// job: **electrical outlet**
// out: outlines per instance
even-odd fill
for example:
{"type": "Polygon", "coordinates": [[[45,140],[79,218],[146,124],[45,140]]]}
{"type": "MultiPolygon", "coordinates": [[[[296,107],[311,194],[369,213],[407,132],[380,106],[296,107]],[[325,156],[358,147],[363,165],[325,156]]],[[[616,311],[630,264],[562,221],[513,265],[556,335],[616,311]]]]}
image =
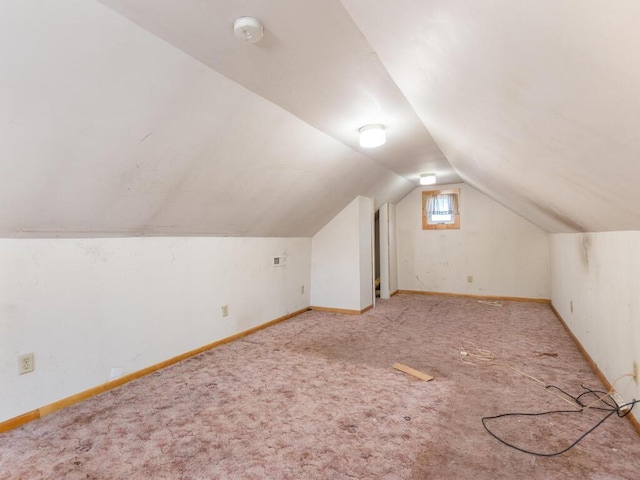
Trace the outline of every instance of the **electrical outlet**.
{"type": "Polygon", "coordinates": [[[574,309],[573,301],[571,299],[570,304],[570,312],[573,313],[574,309]]]}
{"type": "Polygon", "coordinates": [[[221,308],[222,312],[222,316],[224,317],[228,316],[228,305],[223,305],[221,308]]]}
{"type": "Polygon", "coordinates": [[[302,286],[301,284],[301,289],[300,293],[303,294],[305,293],[305,288],[304,283],[302,286]]]}
{"type": "Polygon", "coordinates": [[[636,384],[640,384],[639,371],[638,361],[634,361],[633,364],[633,373],[636,384]]]}
{"type": "Polygon", "coordinates": [[[26,353],[18,356],[18,373],[20,375],[33,372],[35,368],[34,359],[34,353],[26,353]]]}
{"type": "Polygon", "coordinates": [[[467,282],[469,283],[473,283],[474,280],[473,276],[468,276],[467,278],[467,282]]]}

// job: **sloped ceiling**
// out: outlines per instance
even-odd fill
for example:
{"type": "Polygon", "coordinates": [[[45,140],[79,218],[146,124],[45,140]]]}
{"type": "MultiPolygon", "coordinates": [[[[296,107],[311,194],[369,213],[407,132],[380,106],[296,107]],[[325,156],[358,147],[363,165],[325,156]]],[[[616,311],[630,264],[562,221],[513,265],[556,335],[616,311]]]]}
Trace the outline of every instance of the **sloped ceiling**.
{"type": "Polygon", "coordinates": [[[464,180],[540,226],[552,232],[640,229],[640,175],[638,126],[640,63],[633,54],[640,38],[636,25],[640,12],[637,2],[551,1],[540,2],[427,0],[311,0],[180,0],[62,0],[58,2],[11,0],[0,3],[0,92],[2,131],[0,146],[0,236],[208,235],[307,236],[315,233],[358,194],[374,197],[376,203],[397,202],[415,187],[420,173],[437,172],[440,184],[464,180]],[[265,25],[265,38],[256,45],[242,44],[232,34],[233,19],[243,15],[257,16],[265,25]],[[372,121],[387,125],[388,143],[375,151],[357,145],[357,128],[372,121]]]}
{"type": "Polygon", "coordinates": [[[640,58],[637,51],[640,44],[640,1],[565,0],[523,1],[414,0],[384,1],[344,0],[346,7],[451,164],[466,181],[551,232],[623,230],[640,230],[640,58]]]}

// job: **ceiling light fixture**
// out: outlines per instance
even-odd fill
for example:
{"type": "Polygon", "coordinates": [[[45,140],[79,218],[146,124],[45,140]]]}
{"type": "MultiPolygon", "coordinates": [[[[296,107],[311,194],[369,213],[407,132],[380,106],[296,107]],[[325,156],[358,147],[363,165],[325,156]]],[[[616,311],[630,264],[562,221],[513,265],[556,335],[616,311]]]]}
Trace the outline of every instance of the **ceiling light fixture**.
{"type": "Polygon", "coordinates": [[[431,173],[427,174],[421,174],[420,177],[420,185],[432,185],[436,183],[436,174],[434,173],[431,173]]]}
{"type": "Polygon", "coordinates": [[[251,17],[240,17],[234,21],[234,33],[237,38],[249,43],[255,43],[262,39],[263,35],[263,25],[258,19],[251,17]]]}
{"type": "Polygon", "coordinates": [[[386,138],[385,129],[384,125],[376,124],[373,124],[364,126],[359,129],[360,135],[360,146],[364,148],[374,148],[382,145],[386,142],[386,138]]]}

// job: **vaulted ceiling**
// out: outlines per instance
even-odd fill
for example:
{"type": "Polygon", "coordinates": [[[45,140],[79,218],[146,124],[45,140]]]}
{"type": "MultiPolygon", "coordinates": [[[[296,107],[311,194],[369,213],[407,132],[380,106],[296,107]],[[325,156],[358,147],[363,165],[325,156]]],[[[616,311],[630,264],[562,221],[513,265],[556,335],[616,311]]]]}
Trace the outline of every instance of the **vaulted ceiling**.
{"type": "Polygon", "coordinates": [[[640,4],[634,1],[550,0],[536,2],[445,0],[269,0],[61,0],[56,2],[9,0],[0,4],[0,96],[2,125],[0,147],[0,236],[208,235],[311,236],[358,194],[374,197],[376,204],[398,201],[417,186],[420,173],[436,172],[440,184],[465,181],[550,232],[640,230],[640,135],[640,63],[635,52],[640,42],[640,4]],[[233,36],[233,21],[244,14],[260,18],[266,27],[263,41],[245,44],[233,36]],[[358,146],[358,128],[372,122],[386,125],[388,142],[375,150],[358,146]]]}

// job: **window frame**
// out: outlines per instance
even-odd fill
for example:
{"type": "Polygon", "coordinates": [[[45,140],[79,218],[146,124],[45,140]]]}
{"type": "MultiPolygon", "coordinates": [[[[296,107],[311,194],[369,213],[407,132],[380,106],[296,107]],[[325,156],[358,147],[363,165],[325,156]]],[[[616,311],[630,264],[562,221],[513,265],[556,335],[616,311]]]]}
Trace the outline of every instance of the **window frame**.
{"type": "Polygon", "coordinates": [[[422,230],[445,230],[460,229],[460,188],[456,189],[428,190],[422,191],[422,230]],[[427,206],[430,198],[441,194],[452,194],[457,196],[458,213],[454,215],[453,223],[428,223],[427,206]]]}

